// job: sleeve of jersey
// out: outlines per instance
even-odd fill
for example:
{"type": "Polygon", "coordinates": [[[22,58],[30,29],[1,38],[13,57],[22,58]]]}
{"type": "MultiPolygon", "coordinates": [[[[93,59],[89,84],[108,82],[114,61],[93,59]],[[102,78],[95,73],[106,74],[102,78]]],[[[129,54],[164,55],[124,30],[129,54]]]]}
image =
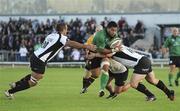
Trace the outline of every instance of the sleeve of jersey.
{"type": "Polygon", "coordinates": [[[163,46],[164,48],[168,48],[170,43],[170,38],[168,37],[164,43],[163,46]]]}
{"type": "Polygon", "coordinates": [[[61,36],[60,42],[61,42],[64,46],[68,40],[69,40],[67,36],[61,36]]]}
{"type": "Polygon", "coordinates": [[[88,45],[92,44],[93,37],[95,36],[91,35],[88,39],[85,44],[89,44],[88,45]]]}
{"type": "Polygon", "coordinates": [[[103,52],[101,51],[105,48],[105,44],[103,35],[99,33],[97,33],[94,37],[93,42],[95,46],[96,44],[97,49],[95,50],[98,52],[103,52]]]}

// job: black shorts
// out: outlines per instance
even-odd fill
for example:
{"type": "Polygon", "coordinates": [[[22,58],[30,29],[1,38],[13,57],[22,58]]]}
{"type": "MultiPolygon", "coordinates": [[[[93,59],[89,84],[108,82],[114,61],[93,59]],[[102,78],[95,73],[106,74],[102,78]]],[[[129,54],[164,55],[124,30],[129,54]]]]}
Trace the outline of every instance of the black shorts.
{"type": "Polygon", "coordinates": [[[132,73],[143,74],[147,74],[151,72],[152,72],[152,67],[150,59],[147,57],[145,56],[141,58],[138,63],[134,68],[134,72],[132,73]]]}
{"type": "Polygon", "coordinates": [[[180,67],[180,56],[171,56],[170,58],[169,65],[176,65],[176,67],[180,67]]]}
{"type": "Polygon", "coordinates": [[[101,63],[102,59],[102,58],[97,57],[95,58],[94,58],[90,60],[89,59],[85,67],[85,68],[91,70],[91,69],[100,68],[101,63]]]}
{"type": "Polygon", "coordinates": [[[118,86],[123,86],[124,85],[126,80],[127,80],[128,76],[128,70],[123,73],[116,73],[116,74],[111,72],[110,70],[109,73],[109,77],[111,77],[115,79],[115,85],[118,86]]]}
{"type": "Polygon", "coordinates": [[[46,63],[43,62],[33,54],[32,54],[30,58],[30,66],[32,71],[39,74],[44,74],[45,70],[46,63]]]}

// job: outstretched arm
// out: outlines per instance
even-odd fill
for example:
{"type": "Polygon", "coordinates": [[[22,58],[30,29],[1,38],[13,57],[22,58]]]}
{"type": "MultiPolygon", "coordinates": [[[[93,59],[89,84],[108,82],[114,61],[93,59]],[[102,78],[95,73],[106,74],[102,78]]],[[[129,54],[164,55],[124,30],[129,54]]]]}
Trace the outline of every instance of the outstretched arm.
{"type": "Polygon", "coordinates": [[[79,43],[74,41],[68,40],[65,45],[65,46],[74,47],[72,48],[82,49],[80,48],[85,49],[87,49],[93,51],[97,50],[96,49],[96,46],[94,45],[88,45],[79,43]]]}

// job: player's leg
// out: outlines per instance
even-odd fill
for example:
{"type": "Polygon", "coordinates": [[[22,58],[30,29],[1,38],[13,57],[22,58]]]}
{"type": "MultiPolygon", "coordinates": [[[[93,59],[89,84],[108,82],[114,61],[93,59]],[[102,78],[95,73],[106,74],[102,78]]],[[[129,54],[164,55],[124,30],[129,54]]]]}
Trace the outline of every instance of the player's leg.
{"type": "Polygon", "coordinates": [[[83,83],[83,87],[80,93],[81,93],[81,94],[86,92],[88,87],[95,81],[95,79],[99,77],[100,73],[100,66],[102,58],[94,58],[88,61],[88,69],[91,73],[91,76],[88,78],[84,79],[83,83]]]}
{"type": "Polygon", "coordinates": [[[86,64],[85,69],[85,75],[83,77],[83,82],[82,80],[83,86],[82,91],[79,93],[83,93],[87,92],[87,89],[85,88],[87,83],[90,82],[88,80],[91,76],[92,75],[89,67],[88,68],[88,64],[86,64]]]}
{"type": "Polygon", "coordinates": [[[178,80],[180,77],[180,57],[179,55],[176,59],[176,63],[175,64],[178,69],[178,70],[175,81],[175,85],[178,86],[179,86],[179,81],[178,80]]]}
{"type": "Polygon", "coordinates": [[[111,74],[109,71],[109,79],[107,84],[106,87],[107,91],[108,89],[109,95],[110,96],[106,97],[107,99],[113,96],[114,94],[114,90],[112,85],[112,81],[114,78],[111,74]]]}
{"type": "Polygon", "coordinates": [[[16,82],[14,87],[10,87],[12,88],[10,89],[6,91],[5,90],[5,95],[10,99],[14,98],[13,97],[13,94],[19,91],[25,90],[30,88],[31,87],[35,86],[38,82],[39,80],[43,78],[43,74],[38,74],[33,72],[32,74],[29,74],[20,80],[16,82]]]}
{"type": "Polygon", "coordinates": [[[114,96],[113,94],[112,98],[114,98],[119,94],[126,91],[130,88],[130,84],[129,83],[125,84],[126,79],[127,81],[128,73],[128,69],[126,69],[126,71],[121,73],[115,74],[113,74],[115,79],[114,96]]]}
{"type": "Polygon", "coordinates": [[[87,89],[95,80],[96,79],[99,77],[100,73],[100,68],[94,68],[96,69],[91,69],[90,72],[91,72],[91,76],[88,78],[83,78],[83,87],[80,93],[82,94],[88,91],[87,90],[87,89]]]}
{"type": "Polygon", "coordinates": [[[125,81],[127,80],[128,74],[128,70],[125,66],[118,62],[113,59],[110,58],[110,65],[109,76],[114,78],[115,80],[115,85],[114,90],[116,90],[112,93],[110,93],[110,95],[106,98],[110,98],[113,97],[111,98],[118,96],[116,95],[123,91],[126,91],[130,86],[130,84],[125,85],[125,81]]]}
{"type": "Polygon", "coordinates": [[[169,69],[170,67],[168,77],[169,82],[169,86],[173,86],[173,75],[175,72],[176,66],[174,65],[169,65],[169,69]]]}
{"type": "Polygon", "coordinates": [[[133,75],[132,75],[130,83],[131,87],[142,93],[146,95],[147,96],[146,100],[147,98],[147,101],[152,101],[156,100],[156,99],[153,93],[148,90],[142,83],[139,83],[147,76],[142,74],[133,73],[133,75]]]}
{"type": "Polygon", "coordinates": [[[175,85],[178,86],[179,86],[179,82],[180,74],[180,67],[179,65],[178,70],[175,81],[175,85]]]}
{"type": "MultiPolygon", "coordinates": [[[[127,80],[128,75],[128,71],[126,68],[125,72],[119,73],[113,73],[110,71],[109,70],[109,75],[111,79],[112,77],[116,80],[115,81],[114,91],[112,90],[113,92],[108,91],[110,92],[110,94],[107,98],[107,99],[112,98],[114,98],[119,94],[123,92],[127,91],[130,86],[129,82],[128,84],[125,84],[126,79],[127,80]]],[[[112,86],[110,87],[112,88],[112,86]]]]}
{"type": "Polygon", "coordinates": [[[101,73],[100,82],[100,86],[99,97],[100,97],[104,96],[105,92],[104,94],[104,90],[106,87],[107,83],[109,79],[109,71],[108,73],[110,62],[109,64],[109,59],[108,58],[104,58],[102,61],[101,66],[101,73]]]}
{"type": "Polygon", "coordinates": [[[5,90],[5,95],[9,98],[11,99],[13,96],[13,94],[19,91],[25,90],[36,85],[38,80],[42,79],[43,77],[43,75],[45,71],[45,63],[44,63],[35,57],[35,55],[32,55],[30,59],[30,64],[32,72],[32,74],[29,74],[25,76],[25,77],[14,83],[14,86],[10,89],[6,91],[5,90]]]}
{"type": "Polygon", "coordinates": [[[174,91],[173,90],[169,90],[163,82],[163,81],[160,80],[156,78],[154,72],[153,71],[151,72],[146,76],[146,80],[150,83],[154,85],[158,88],[162,90],[167,96],[169,99],[173,101],[174,99],[174,91]]]}
{"type": "Polygon", "coordinates": [[[115,76],[115,93],[119,94],[126,91],[131,87],[130,83],[126,83],[127,77],[128,79],[128,74],[129,70],[127,68],[126,71],[115,76]],[[118,87],[122,87],[121,86],[123,87],[119,90],[118,91],[118,87]]]}

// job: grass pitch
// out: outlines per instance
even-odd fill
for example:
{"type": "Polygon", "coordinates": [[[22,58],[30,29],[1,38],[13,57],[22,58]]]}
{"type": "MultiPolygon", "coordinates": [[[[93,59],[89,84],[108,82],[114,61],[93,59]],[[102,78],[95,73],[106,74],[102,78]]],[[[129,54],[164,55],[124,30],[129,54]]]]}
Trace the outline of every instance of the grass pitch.
{"type": "MultiPolygon", "coordinates": [[[[168,100],[164,93],[160,91],[160,90],[144,81],[144,84],[157,96],[157,100],[153,102],[149,102],[145,101],[145,96],[133,89],[129,89],[128,92],[124,93],[120,95],[114,99],[104,99],[108,95],[107,91],[105,97],[100,98],[98,97],[99,85],[99,79],[96,80],[88,90],[88,93],[81,95],[79,93],[82,86],[83,69],[75,68],[50,68],[46,69],[46,73],[43,79],[39,82],[38,86],[32,88],[28,90],[16,93],[14,100],[9,100],[5,98],[3,92],[9,88],[8,84],[13,81],[18,80],[27,74],[31,72],[28,68],[0,68],[0,111],[180,111],[180,87],[173,87],[170,89],[174,89],[176,94],[176,98],[173,102],[168,100]]],[[[168,68],[162,69],[155,69],[156,77],[162,80],[167,84],[167,78],[168,68]]],[[[132,71],[130,71],[129,76],[132,76],[132,71]]]]}

